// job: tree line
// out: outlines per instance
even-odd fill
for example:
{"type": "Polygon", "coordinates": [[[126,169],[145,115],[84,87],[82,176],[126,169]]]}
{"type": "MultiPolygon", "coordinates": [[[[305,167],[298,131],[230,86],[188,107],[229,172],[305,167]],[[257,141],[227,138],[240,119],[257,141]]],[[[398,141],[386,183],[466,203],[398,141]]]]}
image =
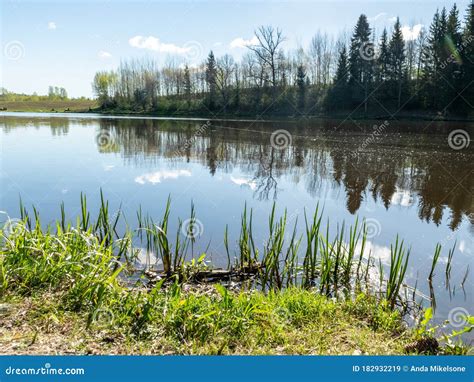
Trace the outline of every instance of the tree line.
{"type": "Polygon", "coordinates": [[[193,66],[170,57],[161,68],[151,58],[122,61],[117,70],[96,72],[92,86],[102,109],[145,112],[253,115],[312,115],[350,111],[356,115],[380,113],[391,115],[401,111],[407,111],[446,115],[466,115],[472,113],[474,95],[474,6],[471,2],[462,18],[456,5],[436,11],[429,28],[421,30],[417,36],[408,39],[403,35],[401,21],[397,18],[391,30],[384,29],[380,36],[376,36],[365,15],[360,15],[350,37],[342,36],[336,40],[320,30],[316,33],[307,49],[302,47],[287,52],[283,48],[285,37],[281,29],[263,25],[255,31],[257,44],[247,45],[248,51],[238,63],[228,54],[217,58],[212,51],[201,64],[193,66]]]}
{"type": "MultiPolygon", "coordinates": [[[[21,101],[33,101],[60,100],[69,100],[68,94],[66,89],[62,87],[52,86],[48,86],[48,95],[38,95],[36,92],[32,94],[27,94],[12,92],[7,90],[6,88],[0,87],[0,101],[6,101],[10,102],[21,101]]],[[[81,99],[86,99],[85,97],[81,97],[81,99]]]]}

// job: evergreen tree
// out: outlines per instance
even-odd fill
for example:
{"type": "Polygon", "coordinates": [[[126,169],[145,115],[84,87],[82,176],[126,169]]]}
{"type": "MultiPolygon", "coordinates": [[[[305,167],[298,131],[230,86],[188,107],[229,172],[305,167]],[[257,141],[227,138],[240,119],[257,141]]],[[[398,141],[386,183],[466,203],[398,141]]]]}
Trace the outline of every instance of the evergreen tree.
{"type": "Polygon", "coordinates": [[[378,52],[374,67],[374,78],[376,90],[376,95],[377,100],[384,102],[387,98],[387,92],[388,70],[390,62],[389,61],[389,45],[388,34],[386,28],[384,28],[380,40],[378,52]]]}
{"type": "Polygon", "coordinates": [[[474,2],[471,2],[468,7],[466,13],[465,22],[462,39],[461,60],[462,58],[462,94],[465,99],[470,101],[471,105],[464,101],[464,106],[468,112],[472,112],[472,101],[474,98],[474,2]]]}
{"type": "Polygon", "coordinates": [[[306,73],[304,67],[300,64],[297,68],[296,80],[295,81],[297,88],[298,95],[297,98],[297,102],[298,108],[300,112],[304,112],[305,108],[306,96],[306,73]]]}
{"type": "Polygon", "coordinates": [[[210,51],[207,61],[206,66],[206,80],[208,87],[208,106],[211,111],[215,108],[216,90],[216,76],[217,72],[216,61],[214,55],[212,51],[210,51]]]}
{"type": "Polygon", "coordinates": [[[363,101],[365,113],[367,112],[368,102],[368,94],[369,94],[373,71],[373,61],[375,58],[375,53],[373,44],[370,40],[371,32],[366,15],[362,14],[359,18],[352,37],[349,55],[349,82],[353,98],[357,105],[358,104],[363,101]]]}
{"type": "MultiPolygon", "coordinates": [[[[472,100],[474,96],[474,5],[472,1],[466,11],[465,22],[461,21],[460,12],[455,5],[448,11],[444,8],[436,11],[428,31],[423,31],[414,39],[403,40],[401,21],[397,18],[392,32],[383,31],[377,43],[364,14],[359,17],[352,34],[349,47],[337,42],[338,52],[334,54],[333,46],[325,34],[313,39],[309,57],[301,47],[295,55],[279,47],[283,39],[280,30],[269,27],[259,28],[257,35],[258,43],[249,48],[251,52],[235,64],[230,57],[216,58],[211,50],[204,62],[201,74],[195,78],[187,65],[183,68],[171,59],[164,68],[156,67],[154,62],[145,60],[122,62],[117,70],[96,73],[92,86],[102,108],[133,108],[158,111],[173,108],[180,108],[204,112],[215,111],[218,105],[224,113],[226,104],[236,113],[291,114],[294,110],[292,104],[302,111],[308,112],[308,105],[320,105],[327,110],[367,112],[376,113],[404,108],[423,109],[429,113],[472,113],[472,100]],[[337,64],[335,74],[331,69],[337,64]],[[378,46],[376,55],[374,43],[378,46]]],[[[67,98],[67,92],[57,87],[49,87],[50,99],[67,98]]]]}
{"type": "Polygon", "coordinates": [[[455,3],[450,11],[447,21],[446,32],[446,38],[449,42],[450,46],[450,53],[453,53],[454,48],[457,51],[454,53],[458,54],[460,50],[462,42],[461,25],[459,18],[459,11],[455,3]]]}
{"type": "Polygon", "coordinates": [[[377,60],[377,78],[378,82],[382,82],[387,80],[388,76],[389,58],[388,35],[387,30],[385,27],[380,40],[379,53],[377,60]]]}
{"type": "Polygon", "coordinates": [[[337,67],[335,78],[334,82],[335,82],[336,86],[339,84],[343,85],[347,85],[348,79],[348,65],[347,50],[345,46],[343,46],[341,50],[340,50],[337,67]]]}
{"type": "Polygon", "coordinates": [[[348,108],[350,99],[348,82],[349,74],[348,63],[347,50],[345,46],[343,46],[339,53],[337,68],[336,73],[334,78],[334,82],[333,86],[329,89],[326,101],[326,106],[329,110],[333,110],[337,108],[342,109],[348,108]]]}
{"type": "Polygon", "coordinates": [[[388,76],[394,88],[397,102],[397,108],[400,108],[401,104],[402,89],[405,79],[406,72],[405,61],[405,46],[399,18],[397,18],[388,48],[389,56],[388,76]]]}
{"type": "Polygon", "coordinates": [[[445,55],[443,46],[447,23],[446,16],[446,10],[443,8],[441,15],[437,9],[430,27],[427,43],[423,49],[423,85],[424,103],[426,107],[433,108],[438,111],[442,108],[444,99],[440,93],[441,89],[444,88],[442,74],[442,68],[444,64],[445,55]]]}
{"type": "Polygon", "coordinates": [[[188,108],[189,108],[191,101],[191,90],[192,92],[191,79],[189,69],[187,64],[186,63],[184,70],[184,88],[187,104],[188,102],[188,108]]]}
{"type": "Polygon", "coordinates": [[[462,98],[457,96],[462,90],[462,76],[461,66],[462,60],[460,55],[462,50],[462,41],[461,26],[459,18],[459,12],[455,4],[454,4],[449,14],[447,21],[446,33],[444,42],[447,55],[448,55],[446,61],[442,66],[444,76],[447,83],[446,92],[447,102],[451,102],[450,109],[455,110],[459,108],[463,101],[462,98]]]}

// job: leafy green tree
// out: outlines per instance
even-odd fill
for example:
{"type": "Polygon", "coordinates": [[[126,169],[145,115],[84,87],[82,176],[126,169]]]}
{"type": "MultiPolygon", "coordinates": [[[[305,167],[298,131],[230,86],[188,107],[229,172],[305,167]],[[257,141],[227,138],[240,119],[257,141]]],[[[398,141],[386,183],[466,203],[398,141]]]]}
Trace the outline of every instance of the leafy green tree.
{"type": "Polygon", "coordinates": [[[104,71],[101,72],[97,72],[94,77],[93,84],[92,83],[93,90],[98,99],[99,103],[103,109],[111,104],[109,89],[112,83],[112,74],[104,71]]]}
{"type": "Polygon", "coordinates": [[[68,97],[66,89],[63,87],[61,87],[59,91],[59,96],[61,99],[66,100],[68,97]]]}
{"type": "MultiPolygon", "coordinates": [[[[175,59],[169,59],[161,69],[152,60],[131,60],[122,62],[117,70],[97,73],[93,83],[94,92],[102,106],[129,109],[133,107],[169,112],[183,108],[204,112],[218,110],[224,113],[247,114],[271,114],[290,115],[293,111],[292,104],[308,113],[308,104],[322,107],[317,111],[350,109],[356,112],[378,112],[392,109],[411,108],[428,112],[472,113],[472,100],[474,96],[474,5],[470,3],[463,22],[457,7],[436,11],[428,32],[423,30],[415,40],[403,39],[401,21],[397,20],[391,33],[383,30],[380,40],[376,43],[365,14],[359,16],[348,46],[341,42],[334,43],[319,33],[313,40],[308,53],[302,47],[296,51],[285,51],[282,44],[284,38],[281,31],[270,26],[257,29],[247,54],[237,63],[230,55],[215,57],[212,50],[202,64],[203,68],[195,73],[186,65],[183,69],[175,59]],[[332,68],[337,65],[334,76],[332,68]]],[[[49,98],[55,99],[68,96],[61,88],[50,87],[49,98]]],[[[23,95],[12,94],[7,97],[19,97],[23,95]]]]}

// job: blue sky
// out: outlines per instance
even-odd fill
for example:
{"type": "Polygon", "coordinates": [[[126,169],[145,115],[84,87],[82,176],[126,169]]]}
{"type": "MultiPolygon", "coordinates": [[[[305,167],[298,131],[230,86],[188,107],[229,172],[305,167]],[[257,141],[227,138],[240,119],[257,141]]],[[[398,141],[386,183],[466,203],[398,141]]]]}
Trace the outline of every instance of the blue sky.
{"type": "MultiPolygon", "coordinates": [[[[282,28],[286,38],[285,47],[290,49],[300,45],[306,47],[318,29],[336,37],[342,30],[351,31],[360,13],[365,13],[376,30],[392,25],[394,17],[399,16],[404,26],[409,27],[419,24],[428,25],[437,8],[452,6],[453,2],[424,0],[378,1],[309,1],[104,1],[39,1],[1,0],[2,71],[1,77],[2,86],[12,91],[45,94],[49,85],[65,87],[71,96],[91,96],[91,82],[95,71],[115,68],[123,58],[149,56],[162,63],[172,54],[191,63],[203,60],[211,48],[218,55],[229,53],[239,58],[247,48],[241,46],[253,37],[253,31],[260,25],[270,24],[282,28]]],[[[469,1],[457,1],[463,15],[469,1]]]]}

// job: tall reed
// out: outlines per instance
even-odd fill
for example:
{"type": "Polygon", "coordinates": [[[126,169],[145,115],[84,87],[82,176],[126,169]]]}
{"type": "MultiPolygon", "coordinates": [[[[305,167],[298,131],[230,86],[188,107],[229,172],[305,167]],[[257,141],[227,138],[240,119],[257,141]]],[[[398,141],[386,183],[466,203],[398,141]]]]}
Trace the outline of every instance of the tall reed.
{"type": "MultiPolygon", "coordinates": [[[[390,261],[386,270],[380,259],[378,265],[378,285],[374,284],[372,275],[377,271],[373,256],[367,249],[367,229],[365,221],[360,225],[357,218],[353,226],[339,225],[334,234],[330,234],[330,221],[323,229],[323,212],[318,205],[311,216],[304,211],[304,228],[301,235],[298,230],[298,219],[289,227],[286,209],[279,217],[274,202],[268,220],[268,234],[264,243],[257,243],[253,231],[253,211],[245,206],[240,220],[240,233],[234,246],[229,240],[229,226],[225,227],[223,242],[227,258],[227,275],[250,278],[266,290],[277,290],[293,286],[309,289],[315,288],[322,294],[329,296],[349,295],[362,290],[368,293],[374,290],[394,307],[399,299],[407,270],[410,253],[397,236],[395,244],[390,246],[390,261]],[[236,249],[235,261],[231,261],[231,252],[236,249]]],[[[153,218],[143,213],[141,207],[137,212],[138,229],[134,230],[120,224],[124,218],[119,207],[117,214],[111,217],[109,204],[101,191],[99,211],[96,220],[92,221],[85,194],[80,196],[80,215],[75,226],[68,221],[64,203],[60,207],[60,219],[55,224],[57,237],[93,237],[97,244],[97,250],[111,254],[104,257],[106,264],[98,265],[103,271],[85,275],[82,281],[90,280],[91,275],[102,278],[109,270],[114,273],[130,268],[137,253],[144,250],[148,256],[153,254],[162,261],[162,269],[157,270],[161,277],[182,281],[188,280],[190,267],[196,266],[199,273],[205,254],[200,254],[199,261],[186,261],[190,250],[193,260],[196,240],[195,230],[199,228],[194,204],[191,205],[190,218],[184,223],[178,219],[176,234],[170,233],[171,197],[167,200],[162,216],[156,224],[153,218]]],[[[42,231],[39,213],[34,208],[35,224],[34,231],[26,208],[20,202],[20,214],[26,230],[31,235],[36,234],[41,240],[50,239],[49,227],[42,231]]],[[[442,247],[437,244],[429,277],[432,280],[442,247]]],[[[446,273],[450,272],[453,249],[449,252],[446,273]]],[[[2,274],[1,283],[10,283],[11,279],[2,274]]],[[[13,245],[12,238],[2,235],[13,245]]],[[[213,273],[207,267],[205,274],[213,273]]],[[[44,275],[39,279],[49,279],[44,275]]],[[[83,256],[89,256],[87,251],[83,256]]],[[[15,240],[22,241],[15,236],[15,240]]]]}

